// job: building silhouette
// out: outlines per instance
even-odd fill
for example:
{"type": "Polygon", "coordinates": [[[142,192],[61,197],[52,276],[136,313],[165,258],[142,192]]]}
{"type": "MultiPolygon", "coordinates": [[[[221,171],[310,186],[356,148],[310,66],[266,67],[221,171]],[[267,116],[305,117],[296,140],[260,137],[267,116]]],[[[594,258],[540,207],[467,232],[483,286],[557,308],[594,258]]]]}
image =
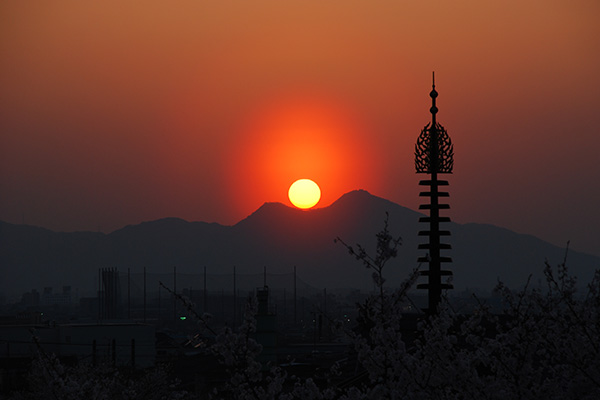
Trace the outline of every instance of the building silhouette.
{"type": "Polygon", "coordinates": [[[104,268],[99,271],[100,278],[99,299],[99,316],[101,320],[117,319],[122,317],[121,290],[118,270],[115,268],[104,268]]]}

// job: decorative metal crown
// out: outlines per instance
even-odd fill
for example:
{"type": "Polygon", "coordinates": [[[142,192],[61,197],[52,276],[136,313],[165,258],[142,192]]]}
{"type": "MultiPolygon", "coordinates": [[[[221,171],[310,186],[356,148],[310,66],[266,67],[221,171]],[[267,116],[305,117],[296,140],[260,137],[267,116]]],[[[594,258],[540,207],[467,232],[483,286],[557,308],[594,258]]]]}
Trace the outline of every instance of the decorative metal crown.
{"type": "Polygon", "coordinates": [[[415,163],[416,173],[452,173],[453,165],[453,146],[450,138],[446,131],[440,124],[436,122],[436,115],[438,111],[436,104],[436,99],[439,95],[435,89],[435,76],[433,73],[433,78],[432,91],[429,93],[432,100],[432,105],[430,109],[432,116],[432,122],[426,125],[419,136],[415,148],[415,163]]]}
{"type": "Polygon", "coordinates": [[[433,125],[429,122],[421,132],[417,140],[415,147],[415,163],[416,173],[452,173],[454,152],[453,151],[453,145],[449,136],[444,128],[438,122],[433,125]]]}

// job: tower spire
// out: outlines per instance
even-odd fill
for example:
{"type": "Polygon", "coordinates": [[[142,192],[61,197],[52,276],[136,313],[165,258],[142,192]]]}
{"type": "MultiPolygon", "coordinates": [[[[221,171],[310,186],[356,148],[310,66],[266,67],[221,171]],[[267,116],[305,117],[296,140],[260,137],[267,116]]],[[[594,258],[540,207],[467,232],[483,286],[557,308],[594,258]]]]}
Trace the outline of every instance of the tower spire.
{"type": "Polygon", "coordinates": [[[436,115],[438,111],[438,109],[436,105],[436,98],[438,97],[438,93],[435,89],[435,72],[432,72],[432,91],[430,92],[430,96],[432,100],[432,105],[430,109],[430,111],[432,115],[432,126],[436,126],[436,115]]]}
{"type": "Polygon", "coordinates": [[[451,271],[441,270],[441,262],[453,262],[450,257],[441,256],[441,250],[451,249],[450,244],[441,243],[441,237],[450,235],[449,231],[440,229],[440,223],[449,222],[451,218],[439,216],[440,210],[449,209],[449,204],[439,204],[439,197],[449,197],[449,192],[439,192],[439,186],[448,186],[448,181],[438,179],[438,174],[445,173],[452,173],[453,165],[453,145],[446,131],[436,120],[437,109],[436,101],[438,94],[435,88],[435,76],[433,72],[432,90],[430,94],[432,104],[430,111],[432,115],[432,121],[424,127],[419,136],[415,148],[415,163],[416,173],[425,173],[430,174],[430,179],[420,181],[419,185],[428,187],[428,191],[421,192],[419,196],[430,198],[429,204],[422,204],[418,209],[429,210],[429,216],[421,217],[419,221],[429,223],[428,230],[418,232],[420,236],[427,236],[429,239],[428,243],[420,244],[417,248],[429,250],[425,257],[418,257],[418,263],[429,263],[429,270],[421,271],[421,275],[428,277],[428,283],[416,285],[420,289],[427,289],[429,302],[427,311],[431,314],[436,312],[440,302],[442,290],[452,288],[452,284],[442,283],[442,276],[452,275],[451,271]]]}

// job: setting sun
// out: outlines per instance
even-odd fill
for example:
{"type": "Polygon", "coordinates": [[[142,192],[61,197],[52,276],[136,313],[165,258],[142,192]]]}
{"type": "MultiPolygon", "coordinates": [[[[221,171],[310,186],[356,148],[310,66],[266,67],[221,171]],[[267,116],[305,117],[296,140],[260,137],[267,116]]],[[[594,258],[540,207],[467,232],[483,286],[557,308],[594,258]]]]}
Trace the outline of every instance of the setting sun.
{"type": "Polygon", "coordinates": [[[291,185],[288,191],[288,197],[293,205],[301,209],[308,209],[314,207],[319,201],[321,197],[321,192],[319,186],[313,181],[309,179],[299,179],[291,185]]]}

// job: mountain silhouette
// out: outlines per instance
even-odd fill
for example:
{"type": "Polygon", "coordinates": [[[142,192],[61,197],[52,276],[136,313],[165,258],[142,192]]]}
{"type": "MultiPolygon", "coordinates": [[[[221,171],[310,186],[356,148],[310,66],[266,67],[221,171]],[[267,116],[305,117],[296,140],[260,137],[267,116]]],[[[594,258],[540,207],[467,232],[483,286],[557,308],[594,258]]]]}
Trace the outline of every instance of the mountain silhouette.
{"type": "MultiPolygon", "coordinates": [[[[417,221],[422,214],[361,190],[346,193],[330,206],[303,211],[278,203],[266,203],[246,218],[231,227],[215,223],[191,222],[176,218],[168,218],[127,226],[108,234],[89,232],[61,233],[37,227],[0,222],[0,292],[13,295],[49,286],[59,288],[66,284],[80,289],[81,293],[92,293],[97,287],[98,268],[116,268],[140,273],[144,267],[150,272],[169,273],[175,265],[180,274],[201,274],[205,266],[211,274],[230,274],[234,265],[239,274],[260,274],[265,266],[270,274],[290,273],[296,265],[299,278],[317,288],[344,288],[373,289],[371,272],[351,256],[343,245],[333,242],[337,236],[350,245],[359,243],[372,253],[376,248],[376,233],[381,230],[388,212],[390,233],[403,239],[397,258],[389,262],[384,271],[388,287],[398,286],[417,265],[417,257],[426,255],[416,247],[426,239],[416,233],[426,227],[417,221]]],[[[563,261],[565,250],[530,235],[519,234],[493,225],[448,223],[444,225],[453,233],[447,240],[454,248],[446,253],[454,259],[448,266],[454,273],[453,282],[456,290],[475,289],[489,291],[501,280],[511,287],[523,286],[531,273],[536,284],[541,278],[545,260],[555,265],[563,261]]],[[[589,281],[595,268],[600,268],[600,258],[569,250],[567,264],[582,284],[589,281]]]]}

